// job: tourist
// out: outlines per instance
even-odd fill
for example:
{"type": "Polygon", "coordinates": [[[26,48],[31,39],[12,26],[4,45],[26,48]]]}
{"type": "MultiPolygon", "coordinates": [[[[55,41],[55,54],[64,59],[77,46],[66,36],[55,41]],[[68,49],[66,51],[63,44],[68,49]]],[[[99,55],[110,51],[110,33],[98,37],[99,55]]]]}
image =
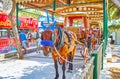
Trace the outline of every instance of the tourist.
{"type": "Polygon", "coordinates": [[[93,36],[93,31],[94,30],[90,29],[88,34],[87,35],[87,46],[90,53],[91,50],[91,39],[93,36]]]}
{"type": "Polygon", "coordinates": [[[31,32],[28,32],[27,34],[28,46],[30,47],[31,42],[32,38],[32,36],[31,32]]]}
{"type": "Polygon", "coordinates": [[[27,52],[27,42],[26,33],[25,35],[24,31],[23,29],[20,33],[19,31],[19,35],[21,43],[25,53],[27,52]]]}
{"type": "Polygon", "coordinates": [[[35,37],[37,49],[37,53],[41,53],[39,52],[40,48],[40,37],[39,32],[36,32],[36,39],[35,37]]]}

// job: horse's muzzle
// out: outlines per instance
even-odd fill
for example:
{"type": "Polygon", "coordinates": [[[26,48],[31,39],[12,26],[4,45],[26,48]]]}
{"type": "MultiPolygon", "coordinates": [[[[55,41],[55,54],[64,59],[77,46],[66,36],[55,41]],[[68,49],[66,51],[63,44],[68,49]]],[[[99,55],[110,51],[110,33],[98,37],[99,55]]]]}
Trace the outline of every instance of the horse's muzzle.
{"type": "Polygon", "coordinates": [[[44,47],[43,48],[43,52],[44,56],[49,56],[50,51],[50,47],[46,46],[44,47]]]}

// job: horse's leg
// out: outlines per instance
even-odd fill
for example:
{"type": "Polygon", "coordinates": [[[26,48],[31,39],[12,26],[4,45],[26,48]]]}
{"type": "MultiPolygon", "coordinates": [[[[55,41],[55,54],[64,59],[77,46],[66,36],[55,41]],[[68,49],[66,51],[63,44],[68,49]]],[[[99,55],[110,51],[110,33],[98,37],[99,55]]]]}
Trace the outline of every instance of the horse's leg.
{"type": "Polygon", "coordinates": [[[56,75],[54,79],[58,79],[59,75],[58,70],[58,62],[57,64],[58,60],[58,56],[56,55],[56,51],[55,50],[51,50],[52,54],[52,57],[54,61],[54,64],[56,75]]]}
{"type": "Polygon", "coordinates": [[[57,60],[54,60],[54,65],[56,73],[56,75],[55,79],[58,79],[59,75],[58,71],[58,67],[57,60]]]}
{"type": "Polygon", "coordinates": [[[72,64],[74,56],[74,55],[76,51],[76,45],[71,53],[70,51],[70,59],[68,60],[72,63],[69,63],[68,72],[72,72],[73,68],[73,62],[72,64]]]}
{"type": "Polygon", "coordinates": [[[72,52],[70,52],[70,53],[69,57],[70,55],[69,59],[70,63],[69,62],[68,72],[72,72],[70,71],[73,70],[73,64],[71,62],[73,61],[72,56],[72,52]]]}
{"type": "Polygon", "coordinates": [[[65,77],[65,73],[66,67],[65,62],[64,60],[62,67],[63,74],[62,79],[67,79],[65,77]]]}

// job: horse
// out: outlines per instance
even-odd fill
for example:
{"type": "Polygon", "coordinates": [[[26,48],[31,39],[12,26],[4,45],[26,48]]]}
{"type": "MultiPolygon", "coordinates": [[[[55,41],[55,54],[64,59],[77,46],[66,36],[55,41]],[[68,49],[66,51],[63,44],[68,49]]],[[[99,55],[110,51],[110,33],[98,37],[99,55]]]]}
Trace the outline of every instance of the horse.
{"type": "Polygon", "coordinates": [[[47,56],[50,52],[50,50],[52,54],[52,58],[54,62],[54,64],[56,75],[54,79],[58,79],[59,78],[58,67],[58,61],[61,66],[62,64],[62,73],[63,71],[62,79],[66,79],[65,74],[66,67],[66,63],[68,63],[69,64],[68,71],[73,70],[73,60],[76,50],[76,43],[83,45],[84,45],[84,44],[78,41],[77,42],[77,38],[76,34],[70,31],[66,31],[60,28],[61,27],[56,27],[56,22],[54,22],[52,26],[46,27],[43,23],[42,21],[41,24],[41,25],[44,30],[41,35],[41,45],[43,45],[42,49],[44,54],[45,55],[47,56]]]}

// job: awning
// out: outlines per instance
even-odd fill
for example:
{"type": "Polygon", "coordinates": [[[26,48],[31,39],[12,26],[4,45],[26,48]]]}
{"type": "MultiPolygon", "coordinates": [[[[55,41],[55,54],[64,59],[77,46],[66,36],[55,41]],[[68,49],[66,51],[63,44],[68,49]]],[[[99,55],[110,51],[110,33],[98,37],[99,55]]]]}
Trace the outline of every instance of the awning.
{"type": "Polygon", "coordinates": [[[48,7],[48,9],[49,13],[62,16],[66,16],[66,15],[71,13],[72,12],[83,12],[89,15],[90,16],[89,19],[91,21],[103,21],[103,0],[70,0],[70,3],[69,0],[54,0],[56,1],[52,0],[16,0],[16,2],[23,6],[38,9],[36,10],[46,11],[46,7],[48,7]],[[54,8],[56,10],[53,10],[53,6],[54,8]],[[55,4],[53,3],[55,2],[55,4]],[[53,5],[54,4],[54,7],[53,5]]]}
{"type": "Polygon", "coordinates": [[[10,21],[7,15],[8,14],[0,14],[0,28],[11,28],[12,26],[10,21]]]}

